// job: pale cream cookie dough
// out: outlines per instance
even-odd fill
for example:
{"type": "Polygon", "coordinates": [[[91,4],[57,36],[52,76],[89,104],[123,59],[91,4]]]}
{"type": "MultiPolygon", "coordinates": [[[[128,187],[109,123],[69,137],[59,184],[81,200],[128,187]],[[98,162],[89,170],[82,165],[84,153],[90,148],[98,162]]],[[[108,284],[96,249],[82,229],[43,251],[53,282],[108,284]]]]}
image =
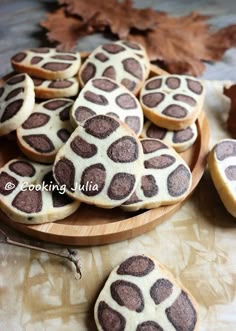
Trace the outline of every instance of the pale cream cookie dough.
{"type": "Polygon", "coordinates": [[[60,220],[70,215],[77,210],[79,206],[79,202],[73,200],[67,196],[62,187],[60,194],[56,186],[53,190],[53,185],[56,184],[52,175],[52,166],[37,164],[24,159],[15,159],[10,161],[0,169],[0,207],[9,218],[15,222],[30,224],[40,224],[60,220]],[[48,186],[49,187],[43,186],[43,183],[48,186]]]}
{"type": "Polygon", "coordinates": [[[141,140],[144,156],[143,167],[141,171],[141,179],[135,191],[129,199],[122,205],[122,209],[129,211],[136,211],[140,209],[149,209],[158,207],[162,205],[170,205],[181,201],[186,197],[190,190],[192,181],[192,176],[189,167],[176,151],[166,144],[159,140],[146,138],[141,140]]]}
{"type": "Polygon", "coordinates": [[[57,155],[54,164],[53,171],[55,180],[61,185],[65,185],[67,194],[73,198],[83,202],[105,208],[113,208],[120,205],[132,195],[140,179],[140,174],[143,162],[143,156],[142,147],[137,137],[130,128],[116,118],[104,115],[96,115],[86,120],[83,124],[78,126],[64,146],[60,150],[57,155]]]}
{"type": "Polygon", "coordinates": [[[71,112],[71,120],[75,127],[79,124],[83,123],[83,121],[94,115],[106,115],[118,118],[125,123],[139,136],[143,127],[143,112],[139,102],[135,96],[125,87],[108,78],[103,77],[99,78],[94,78],[88,81],[81,91],[74,103],[71,112]]]}
{"type": "Polygon", "coordinates": [[[19,74],[13,76],[6,80],[0,88],[0,136],[6,135],[11,132],[15,130],[26,120],[33,110],[35,102],[34,86],[31,78],[26,74],[19,74]]]}
{"type": "Polygon", "coordinates": [[[158,126],[171,130],[180,130],[186,128],[195,122],[201,112],[204,99],[204,88],[201,82],[194,77],[181,75],[166,75],[164,76],[160,76],[154,77],[146,81],[140,93],[140,100],[144,113],[145,117],[158,126]]]}
{"type": "Polygon", "coordinates": [[[178,131],[168,130],[164,128],[157,126],[151,122],[150,121],[146,121],[143,128],[141,135],[142,138],[152,138],[161,140],[165,143],[166,143],[172,147],[178,152],[183,152],[190,148],[195,142],[198,136],[198,132],[196,124],[194,123],[190,126],[185,129],[179,130],[178,131]]]}
{"type": "Polygon", "coordinates": [[[80,53],[76,52],[65,52],[59,51],[54,48],[34,48],[30,49],[24,50],[14,55],[11,59],[11,63],[14,69],[18,72],[25,72],[31,76],[50,80],[63,79],[70,78],[76,75],[80,67],[81,63],[80,53]]]}
{"type": "Polygon", "coordinates": [[[223,139],[215,145],[211,151],[208,156],[208,165],[209,169],[213,182],[220,197],[225,207],[232,216],[236,217],[236,139],[223,139]]]}
{"type": "Polygon", "coordinates": [[[60,98],[56,98],[35,105],[34,110],[28,118],[17,130],[17,138],[18,144],[23,153],[29,158],[35,161],[45,163],[53,163],[53,162],[58,151],[69,138],[73,130],[70,120],[70,110],[74,101],[68,99],[60,98]]]}
{"type": "Polygon", "coordinates": [[[167,269],[154,259],[144,255],[136,255],[128,258],[112,271],[109,276],[95,303],[94,312],[95,320],[98,331],[196,331],[198,328],[199,321],[198,314],[198,305],[193,297],[183,285],[179,283],[167,269]]]}

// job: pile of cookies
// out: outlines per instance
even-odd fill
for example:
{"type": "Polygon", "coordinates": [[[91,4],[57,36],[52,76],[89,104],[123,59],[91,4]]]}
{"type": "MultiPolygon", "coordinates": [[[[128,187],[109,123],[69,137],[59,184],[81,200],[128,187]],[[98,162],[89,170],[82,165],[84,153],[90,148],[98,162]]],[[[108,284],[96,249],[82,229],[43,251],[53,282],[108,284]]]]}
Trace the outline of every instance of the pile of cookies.
{"type": "Polygon", "coordinates": [[[11,60],[15,73],[6,79],[0,90],[0,137],[16,130],[17,142],[25,158],[12,160],[0,169],[0,206],[7,215],[16,222],[35,224],[59,220],[73,213],[82,202],[104,208],[120,207],[128,211],[133,211],[177,203],[187,196],[191,188],[192,176],[189,167],[178,153],[192,146],[197,137],[196,121],[202,108],[204,93],[203,85],[194,77],[171,75],[150,77],[150,64],[144,48],[140,45],[124,41],[118,41],[99,46],[82,62],[79,52],[63,52],[47,48],[36,48],[23,51],[13,56],[11,60]]]}

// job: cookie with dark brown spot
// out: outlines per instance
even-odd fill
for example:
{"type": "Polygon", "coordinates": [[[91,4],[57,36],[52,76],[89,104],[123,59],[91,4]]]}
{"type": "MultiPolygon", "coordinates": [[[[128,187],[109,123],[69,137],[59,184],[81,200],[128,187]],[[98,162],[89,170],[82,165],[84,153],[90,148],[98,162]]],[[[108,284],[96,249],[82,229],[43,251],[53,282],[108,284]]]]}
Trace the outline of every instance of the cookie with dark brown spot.
{"type": "Polygon", "coordinates": [[[204,89],[202,83],[194,77],[179,75],[168,75],[164,76],[160,76],[151,78],[147,80],[142,89],[140,95],[140,100],[145,116],[154,124],[159,127],[173,131],[185,129],[193,124],[196,120],[201,112],[204,99],[204,89]]]}
{"type": "Polygon", "coordinates": [[[150,65],[148,57],[143,47],[137,44],[133,44],[133,48],[130,44],[123,41],[117,41],[100,46],[92,52],[81,67],[79,73],[79,79],[82,86],[84,86],[87,82],[93,78],[107,77],[123,85],[136,95],[139,91],[145,80],[148,77],[150,69],[150,65]]]}
{"type": "Polygon", "coordinates": [[[198,307],[196,302],[190,293],[173,276],[167,269],[154,259],[144,255],[136,255],[128,258],[112,270],[107,280],[96,301],[94,309],[94,315],[96,324],[98,331],[128,330],[141,331],[165,331],[169,330],[188,331],[197,331],[198,327],[198,307]]]}
{"type": "Polygon", "coordinates": [[[60,54],[53,48],[35,48],[33,49],[28,49],[14,55],[11,59],[11,63],[15,71],[20,72],[24,72],[34,77],[49,80],[63,79],[70,78],[77,74],[81,63],[80,54],[77,52],[60,52],[60,54]]]}
{"type": "Polygon", "coordinates": [[[142,138],[152,138],[161,140],[172,147],[178,152],[182,152],[190,148],[195,142],[198,136],[198,131],[197,127],[195,123],[185,129],[174,131],[165,129],[158,126],[149,121],[146,121],[143,128],[141,135],[142,138]]]}
{"type": "Polygon", "coordinates": [[[75,127],[80,124],[83,124],[84,120],[95,115],[107,115],[118,118],[125,123],[138,135],[141,133],[143,125],[143,113],[140,105],[136,97],[129,92],[125,87],[108,78],[101,77],[103,78],[96,78],[92,79],[86,84],[77,98],[72,108],[71,115],[72,122],[75,127]]]}
{"type": "Polygon", "coordinates": [[[70,109],[74,101],[67,99],[59,99],[53,99],[35,105],[33,112],[23,124],[22,126],[17,129],[17,139],[20,147],[24,154],[32,160],[44,163],[51,163],[53,162],[58,151],[68,139],[73,129],[70,122],[70,109]]]}
{"type": "Polygon", "coordinates": [[[140,209],[149,209],[158,207],[164,205],[170,205],[182,201],[188,194],[190,190],[192,181],[192,176],[188,166],[175,150],[161,141],[156,139],[145,138],[141,140],[144,156],[143,168],[141,174],[141,179],[135,191],[136,199],[135,201],[130,198],[122,205],[122,209],[129,211],[136,211],[140,209]]]}
{"type": "Polygon", "coordinates": [[[209,169],[213,182],[220,197],[227,211],[235,217],[236,217],[236,139],[223,139],[216,144],[212,149],[208,156],[208,165],[209,169]]]}
{"type": "Polygon", "coordinates": [[[5,81],[1,88],[0,99],[0,136],[5,135],[17,129],[27,118],[33,110],[34,105],[35,101],[34,94],[34,86],[31,78],[26,74],[12,76],[12,77],[5,81]]]}
{"type": "MultiPolygon", "coordinates": [[[[64,146],[60,150],[56,157],[54,164],[54,176],[59,185],[65,184],[63,175],[60,170],[60,165],[66,158],[66,164],[70,163],[70,169],[74,168],[73,173],[73,179],[70,187],[66,184],[67,192],[71,197],[90,204],[105,208],[112,208],[120,205],[133,194],[139,179],[139,171],[142,164],[143,155],[141,145],[135,134],[125,125],[113,117],[102,115],[96,115],[86,120],[83,124],[78,126],[64,146]]],[[[66,171],[71,174],[71,170],[66,171]]]]}
{"type": "MultiPolygon", "coordinates": [[[[65,194],[63,186],[58,187],[52,175],[52,166],[50,166],[34,163],[30,161],[22,159],[15,159],[10,161],[0,169],[0,207],[3,211],[12,221],[21,223],[32,224],[39,224],[63,219],[73,213],[79,206],[79,202],[76,202],[70,198],[65,194]]],[[[69,176],[68,167],[63,175],[64,179],[69,176]]]]}

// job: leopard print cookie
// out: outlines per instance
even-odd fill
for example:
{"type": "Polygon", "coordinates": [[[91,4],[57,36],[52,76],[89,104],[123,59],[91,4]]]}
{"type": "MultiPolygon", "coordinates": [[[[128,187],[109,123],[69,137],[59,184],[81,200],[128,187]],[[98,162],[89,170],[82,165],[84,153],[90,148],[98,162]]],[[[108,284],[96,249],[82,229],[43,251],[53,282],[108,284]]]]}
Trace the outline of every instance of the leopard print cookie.
{"type": "Polygon", "coordinates": [[[66,79],[56,80],[44,80],[46,79],[32,77],[36,97],[40,99],[45,99],[60,98],[76,96],[78,94],[79,88],[79,84],[78,79],[74,77],[66,79]]]}
{"type": "Polygon", "coordinates": [[[123,86],[108,78],[103,77],[99,78],[94,78],[88,81],[80,93],[72,108],[71,114],[72,122],[76,126],[81,123],[86,119],[94,115],[106,115],[115,117],[126,123],[137,135],[140,135],[143,127],[143,113],[139,102],[133,94],[123,86]]]}
{"type": "Polygon", "coordinates": [[[186,288],[176,280],[170,272],[156,260],[144,255],[137,255],[129,257],[111,272],[104,286],[97,299],[94,309],[94,315],[96,324],[98,331],[196,331],[198,328],[199,321],[198,316],[198,305],[193,297],[186,288]]]}
{"type": "Polygon", "coordinates": [[[197,127],[195,123],[185,129],[174,131],[165,129],[158,126],[149,121],[147,121],[144,126],[141,135],[142,138],[152,138],[161,140],[165,143],[169,145],[174,148],[177,152],[181,152],[185,151],[191,147],[197,139],[198,133],[197,127]]]}
{"type": "Polygon", "coordinates": [[[236,154],[236,139],[223,139],[216,144],[211,151],[208,156],[208,165],[210,174],[217,191],[225,207],[230,214],[236,217],[236,154]]]}
{"type": "Polygon", "coordinates": [[[70,111],[73,101],[68,99],[56,98],[58,99],[52,99],[35,105],[34,110],[25,122],[17,130],[17,139],[19,146],[24,154],[29,158],[35,161],[45,163],[53,163],[53,162],[58,151],[65,143],[68,139],[73,130],[70,120],[70,111]]]}
{"type": "Polygon", "coordinates": [[[32,111],[35,103],[34,86],[31,78],[26,74],[18,74],[20,75],[15,75],[6,80],[0,88],[0,136],[6,135],[11,132],[15,130],[25,121],[32,111]]]}
{"type": "Polygon", "coordinates": [[[141,172],[141,179],[135,191],[132,195],[122,206],[123,209],[127,211],[136,211],[140,209],[149,209],[158,207],[162,205],[170,205],[183,200],[187,195],[191,188],[192,178],[191,171],[183,159],[168,145],[157,139],[147,139],[141,139],[144,156],[143,168],[141,172]]]}
{"type": "Polygon", "coordinates": [[[65,145],[61,148],[56,157],[53,169],[54,177],[59,185],[65,185],[67,194],[75,199],[104,208],[112,208],[120,205],[131,196],[139,182],[143,159],[142,147],[137,137],[129,127],[115,118],[104,115],[96,115],[86,120],[83,124],[78,126],[65,145]]]}
{"type": "Polygon", "coordinates": [[[50,80],[63,79],[70,78],[76,75],[80,67],[81,61],[80,54],[77,52],[65,52],[59,51],[53,48],[34,48],[30,49],[24,50],[14,55],[11,59],[11,63],[14,69],[18,72],[23,72],[27,73],[31,76],[45,79],[50,80]]]}
{"type": "Polygon", "coordinates": [[[0,207],[7,216],[12,220],[16,222],[30,224],[38,224],[60,220],[72,214],[79,206],[79,202],[74,201],[65,194],[63,187],[58,188],[52,176],[52,166],[38,164],[22,159],[15,159],[8,162],[5,166],[0,169],[0,207]]]}
{"type": "Polygon", "coordinates": [[[145,115],[150,121],[158,126],[171,130],[178,130],[185,129],[196,121],[202,108],[204,97],[204,88],[201,82],[194,77],[177,75],[167,75],[163,76],[154,77],[146,81],[140,93],[140,101],[145,115]]]}
{"type": "Polygon", "coordinates": [[[110,78],[123,85],[134,94],[138,93],[147,77],[149,72],[149,68],[147,68],[145,61],[132,51],[123,45],[115,42],[100,46],[93,51],[89,56],[81,67],[79,71],[79,78],[82,87],[91,79],[101,77],[106,77],[110,78]]]}

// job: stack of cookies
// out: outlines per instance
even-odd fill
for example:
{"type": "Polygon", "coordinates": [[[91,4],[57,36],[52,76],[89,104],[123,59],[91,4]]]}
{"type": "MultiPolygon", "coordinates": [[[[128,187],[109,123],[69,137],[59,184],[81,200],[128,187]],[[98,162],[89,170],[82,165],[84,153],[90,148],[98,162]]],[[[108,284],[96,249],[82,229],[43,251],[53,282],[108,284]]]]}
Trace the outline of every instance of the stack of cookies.
{"type": "Polygon", "coordinates": [[[41,48],[25,50],[13,56],[10,62],[17,73],[11,76],[0,89],[1,106],[0,115],[0,135],[5,135],[16,130],[17,142],[25,158],[11,161],[0,170],[0,206],[9,217],[15,221],[25,223],[40,223],[58,220],[72,213],[82,202],[104,208],[120,207],[128,211],[135,211],[173,204],[183,200],[190,192],[192,177],[189,167],[178,153],[190,147],[197,137],[197,129],[195,123],[202,107],[204,93],[202,84],[194,77],[172,75],[149,78],[150,65],[145,49],[140,45],[124,41],[118,41],[99,46],[82,63],[79,52],[62,52],[48,48],[41,48]],[[48,192],[37,191],[32,186],[45,186],[45,179],[55,189],[48,192]],[[10,190],[6,187],[9,182],[12,186],[10,190]],[[21,185],[27,183],[23,192],[21,185]]]}

